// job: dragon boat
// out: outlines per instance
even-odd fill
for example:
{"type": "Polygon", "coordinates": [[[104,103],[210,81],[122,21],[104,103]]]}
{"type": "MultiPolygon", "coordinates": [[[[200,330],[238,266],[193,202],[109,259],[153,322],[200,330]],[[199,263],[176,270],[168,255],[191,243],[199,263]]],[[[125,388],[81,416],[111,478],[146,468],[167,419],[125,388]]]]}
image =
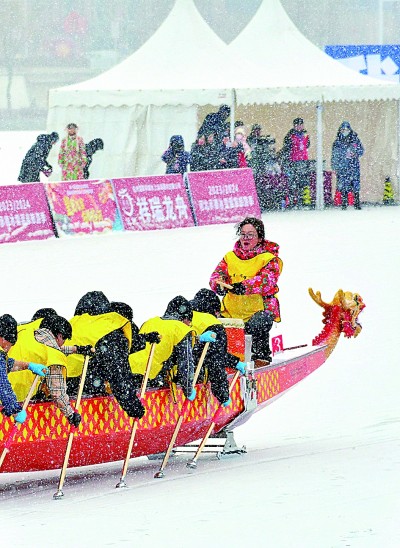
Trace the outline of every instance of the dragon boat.
{"type": "MultiPolygon", "coordinates": [[[[338,290],[331,303],[323,302],[320,292],[315,293],[310,289],[310,296],[323,310],[323,329],[312,341],[310,347],[296,351],[289,349],[277,354],[269,365],[255,368],[253,363],[248,360],[249,370],[245,377],[239,378],[232,388],[231,396],[232,404],[216,415],[219,405],[211,392],[208,384],[197,384],[197,398],[189,405],[176,441],[176,446],[184,446],[202,438],[213,420],[217,417],[214,431],[217,435],[231,432],[237,426],[248,420],[252,415],[271,403],[322,365],[333,351],[342,333],[348,338],[357,336],[361,330],[358,318],[365,305],[359,294],[338,290]]],[[[7,446],[8,453],[1,468],[2,473],[15,473],[62,468],[67,442],[71,431],[68,421],[51,402],[35,402],[28,405],[28,418],[19,428],[9,448],[7,444],[15,421],[0,414],[0,455],[7,446]]],[[[122,460],[125,458],[132,429],[132,421],[122,409],[112,395],[105,397],[90,397],[82,399],[80,408],[82,423],[75,433],[69,461],[70,468],[122,460]]],[[[181,390],[173,391],[168,388],[147,390],[144,397],[146,412],[143,418],[139,421],[131,457],[148,456],[166,451],[181,411],[184,400],[181,390]]],[[[226,321],[225,326],[228,338],[228,350],[243,360],[248,358],[245,342],[244,324],[240,321],[226,321]]],[[[228,375],[231,380],[234,375],[233,369],[228,375]]]]}

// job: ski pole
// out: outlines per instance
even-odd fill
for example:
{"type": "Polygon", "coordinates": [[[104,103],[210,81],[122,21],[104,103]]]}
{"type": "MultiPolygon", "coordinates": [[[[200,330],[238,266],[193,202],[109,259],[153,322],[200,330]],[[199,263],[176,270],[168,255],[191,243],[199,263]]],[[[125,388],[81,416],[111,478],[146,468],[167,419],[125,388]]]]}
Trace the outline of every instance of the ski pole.
{"type": "MultiPolygon", "coordinates": [[[[2,466],[6,456],[10,450],[12,443],[17,432],[19,428],[19,423],[15,422],[11,430],[7,440],[4,445],[4,448],[0,458],[0,470],[2,466]]],[[[35,376],[29,391],[24,401],[22,408],[24,410],[26,410],[36,388],[37,383],[39,379],[39,375],[35,375],[35,376]]]]}
{"type": "MultiPolygon", "coordinates": [[[[117,488],[127,487],[125,480],[131,455],[135,437],[138,426],[139,419],[134,417],[131,433],[130,439],[127,452],[121,474],[120,480],[115,487],[117,488]]],[[[142,382],[140,393],[140,400],[143,400],[147,385],[151,367],[156,346],[156,342],[151,345],[149,356],[147,362],[144,376],[142,382]]]]}
{"type": "MultiPolygon", "coordinates": [[[[196,452],[194,456],[191,460],[187,462],[186,467],[193,469],[197,468],[197,461],[207,442],[212,432],[213,431],[220,416],[225,409],[221,403],[214,415],[211,423],[196,452]]],[[[229,394],[231,394],[233,388],[240,374],[240,371],[237,371],[234,376],[229,386],[229,394]]]]}
{"type": "MultiPolygon", "coordinates": [[[[178,419],[172,436],[167,450],[165,454],[162,462],[158,472],[153,477],[158,479],[164,477],[164,470],[167,464],[174,445],[180,429],[184,419],[185,414],[191,402],[189,399],[186,399],[183,405],[178,419]]],[[[201,355],[194,374],[193,387],[195,387],[201,369],[208,349],[210,343],[206,342],[201,355]]]]}
{"type": "MultiPolygon", "coordinates": [[[[57,492],[53,495],[53,499],[57,500],[62,498],[64,495],[62,489],[65,479],[68,463],[73,441],[74,435],[74,431],[72,431],[72,424],[70,430],[68,441],[63,464],[60,476],[57,492]]],[[[88,367],[89,357],[88,354],[85,358],[80,382],[76,401],[75,405],[75,409],[79,409],[81,400],[88,367]]]]}

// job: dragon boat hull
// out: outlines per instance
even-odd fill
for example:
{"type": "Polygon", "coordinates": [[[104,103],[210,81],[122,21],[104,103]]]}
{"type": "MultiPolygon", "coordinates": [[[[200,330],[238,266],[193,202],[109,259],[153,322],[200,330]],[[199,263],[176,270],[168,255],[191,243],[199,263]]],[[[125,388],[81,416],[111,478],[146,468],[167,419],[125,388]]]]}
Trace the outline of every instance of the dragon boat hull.
{"type": "MultiPolygon", "coordinates": [[[[68,466],[77,467],[121,460],[125,458],[132,425],[132,421],[121,408],[114,397],[83,398],[81,402],[82,423],[75,435],[68,466]]],[[[70,431],[70,425],[52,403],[35,403],[28,406],[28,418],[17,433],[2,468],[1,472],[25,472],[61,468],[70,431]]],[[[247,382],[256,382],[256,393],[257,404],[246,410],[245,389],[239,378],[232,391],[232,405],[219,416],[215,432],[219,432],[229,425],[235,427],[249,419],[253,413],[263,408],[322,365],[326,359],[326,347],[320,347],[296,357],[280,360],[266,367],[257,369],[249,375],[247,382]]],[[[147,390],[145,397],[146,414],[139,422],[131,457],[137,457],[166,451],[184,400],[179,389],[176,404],[169,389],[147,390]]],[[[211,393],[209,385],[199,384],[197,398],[190,407],[178,435],[177,446],[185,445],[203,437],[218,408],[218,403],[211,393]]],[[[13,424],[13,420],[0,415],[0,452],[13,424]]]]}
{"type": "MultiPolygon", "coordinates": [[[[355,337],[362,331],[357,317],[365,306],[359,294],[339,290],[331,303],[324,302],[319,292],[315,293],[310,289],[311,298],[323,309],[323,330],[313,340],[309,351],[285,351],[274,358],[270,365],[250,370],[247,375],[237,380],[231,391],[232,404],[215,417],[219,404],[211,392],[209,384],[198,384],[196,399],[189,405],[176,441],[175,445],[182,446],[203,438],[211,422],[216,420],[215,433],[224,429],[228,431],[245,422],[255,413],[274,401],[321,366],[333,351],[342,332],[347,337],[355,337]]],[[[62,467],[71,427],[66,419],[52,403],[39,402],[28,405],[28,417],[17,432],[1,468],[1,472],[22,472],[57,469],[62,467]]],[[[69,467],[76,467],[116,461],[125,459],[132,428],[132,421],[113,397],[82,398],[80,410],[82,423],[74,435],[72,450],[69,457],[69,467]]],[[[131,456],[138,457],[166,451],[170,441],[184,402],[184,397],[181,390],[177,390],[175,402],[173,393],[169,388],[147,390],[144,397],[146,412],[143,418],[139,421],[131,456]]],[[[228,337],[228,350],[243,360],[245,352],[245,336],[243,327],[225,326],[228,337]]],[[[0,414],[0,454],[2,454],[10,436],[15,421],[0,414]]],[[[229,378],[233,377],[234,372],[230,371],[229,378]]]]}

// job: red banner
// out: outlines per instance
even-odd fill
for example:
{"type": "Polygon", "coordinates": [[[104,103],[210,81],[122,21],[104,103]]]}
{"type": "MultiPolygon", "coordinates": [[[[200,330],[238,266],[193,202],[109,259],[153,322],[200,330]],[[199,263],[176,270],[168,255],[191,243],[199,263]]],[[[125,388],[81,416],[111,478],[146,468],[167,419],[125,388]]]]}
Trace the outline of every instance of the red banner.
{"type": "Polygon", "coordinates": [[[113,183],[116,197],[123,224],[125,230],[144,230],[165,229],[194,226],[194,222],[190,207],[188,196],[181,175],[177,174],[170,175],[140,177],[117,179],[113,179],[113,183]]]}
{"type": "Polygon", "coordinates": [[[193,205],[196,224],[201,225],[236,222],[240,221],[247,216],[260,217],[261,213],[254,181],[252,170],[247,168],[240,169],[194,172],[187,173],[188,184],[193,205]]]}
{"type": "Polygon", "coordinates": [[[28,184],[9,186],[0,186],[0,243],[45,239],[54,236],[54,232],[50,212],[43,185],[40,183],[26,183],[28,184]]]}

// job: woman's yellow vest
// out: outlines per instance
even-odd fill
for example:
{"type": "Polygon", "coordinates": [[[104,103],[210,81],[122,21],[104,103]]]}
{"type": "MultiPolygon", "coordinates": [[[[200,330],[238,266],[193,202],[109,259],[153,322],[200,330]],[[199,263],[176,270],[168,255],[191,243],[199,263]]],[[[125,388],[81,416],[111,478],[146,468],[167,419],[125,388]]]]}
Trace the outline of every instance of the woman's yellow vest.
{"type": "MultiPolygon", "coordinates": [[[[130,322],[123,316],[115,312],[105,313],[106,314],[95,315],[83,314],[78,316],[74,316],[70,321],[72,328],[72,338],[64,343],[67,345],[90,345],[94,346],[101,338],[115,330],[121,328],[128,341],[130,349],[132,341],[132,327],[130,322]]],[[[81,375],[84,361],[84,356],[76,354],[70,354],[67,358],[67,377],[76,377],[81,375]]]]}
{"type": "MultiPolygon", "coordinates": [[[[155,317],[146,321],[141,327],[139,333],[148,333],[156,330],[161,336],[161,342],[156,344],[149,376],[150,379],[154,379],[161,371],[165,361],[170,357],[176,345],[189,333],[193,332],[193,328],[178,320],[163,319],[159,317],[155,317]]],[[[145,349],[129,355],[129,361],[132,373],[144,375],[145,373],[147,362],[150,352],[151,344],[147,343],[145,349]]]]}
{"type": "MultiPolygon", "coordinates": [[[[277,259],[281,270],[282,264],[281,260],[274,255],[268,252],[262,253],[250,259],[244,260],[238,258],[233,251],[226,253],[224,258],[228,267],[228,272],[233,284],[256,276],[259,271],[273,259],[277,259]]],[[[228,292],[223,299],[222,303],[221,312],[223,317],[240,318],[246,321],[257,312],[264,310],[263,300],[261,294],[242,295],[238,295],[228,292]]]]}
{"type": "MultiPolygon", "coordinates": [[[[67,366],[66,356],[61,351],[36,341],[34,335],[34,331],[39,328],[42,318],[32,322],[18,326],[18,336],[16,344],[12,347],[8,353],[9,357],[17,360],[42,364],[47,366],[54,365],[58,365],[67,366]]],[[[34,377],[33,373],[27,370],[10,373],[8,377],[19,402],[24,400],[28,393],[33,381],[34,377]]]]}
{"type": "Polygon", "coordinates": [[[196,335],[200,335],[213,325],[222,323],[220,320],[211,314],[202,312],[193,311],[193,318],[191,324],[196,333],[196,335]]]}

